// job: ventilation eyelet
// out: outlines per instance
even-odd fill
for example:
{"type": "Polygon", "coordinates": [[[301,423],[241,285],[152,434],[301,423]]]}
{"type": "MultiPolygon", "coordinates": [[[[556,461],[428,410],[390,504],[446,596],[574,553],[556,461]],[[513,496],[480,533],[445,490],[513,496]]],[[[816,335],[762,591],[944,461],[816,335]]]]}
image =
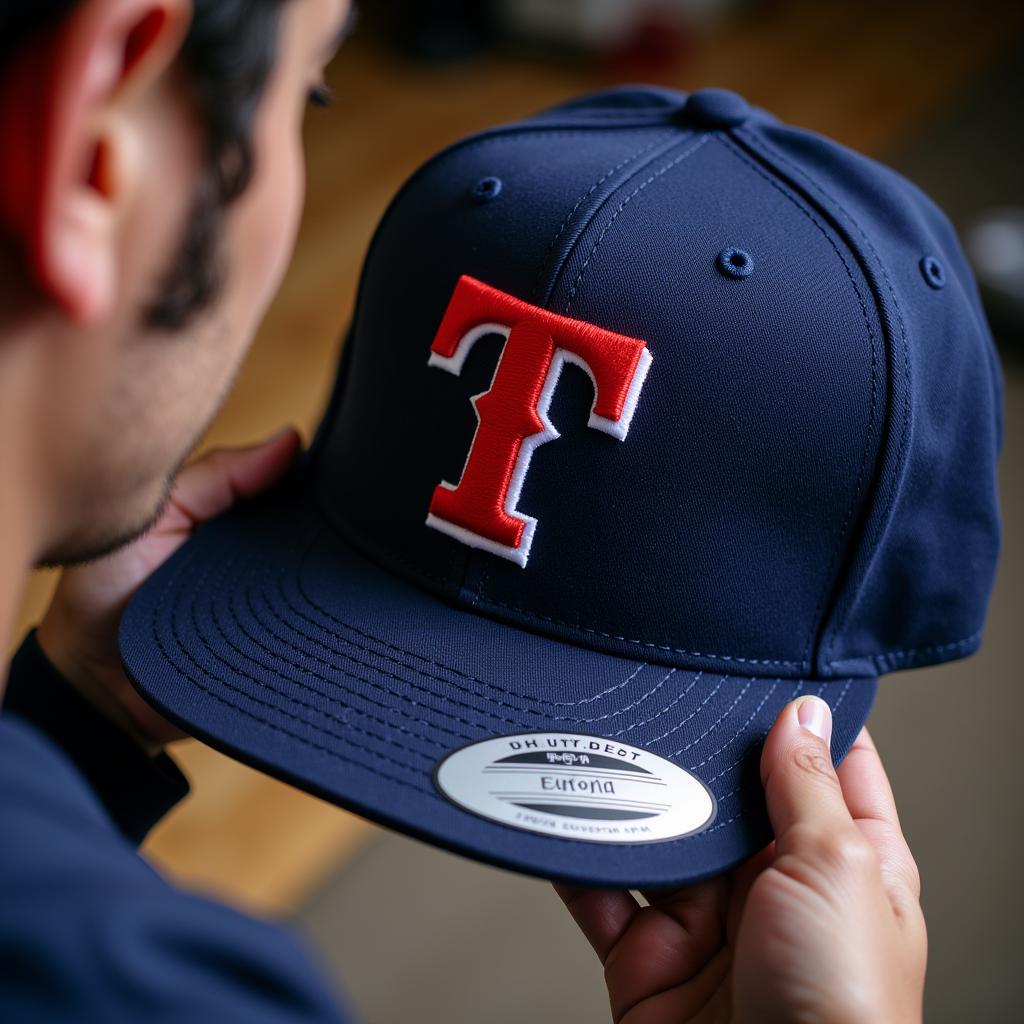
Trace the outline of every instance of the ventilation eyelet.
{"type": "Polygon", "coordinates": [[[720,272],[727,276],[739,279],[745,278],[751,275],[754,269],[754,260],[748,252],[732,247],[727,247],[718,254],[716,264],[720,272]]]}
{"type": "Polygon", "coordinates": [[[942,265],[934,258],[930,256],[926,256],[921,258],[919,265],[922,275],[927,284],[934,289],[938,290],[944,287],[946,283],[946,278],[942,265]]]}
{"type": "Polygon", "coordinates": [[[492,176],[488,176],[479,180],[472,188],[470,193],[473,201],[479,204],[489,202],[498,196],[502,190],[503,184],[500,178],[492,176]]]}

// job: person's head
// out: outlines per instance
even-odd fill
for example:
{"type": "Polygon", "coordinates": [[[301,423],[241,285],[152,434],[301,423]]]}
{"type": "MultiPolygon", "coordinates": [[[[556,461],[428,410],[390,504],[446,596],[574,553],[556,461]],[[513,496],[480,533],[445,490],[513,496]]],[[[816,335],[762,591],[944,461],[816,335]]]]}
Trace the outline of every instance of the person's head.
{"type": "Polygon", "coordinates": [[[42,0],[0,13],[0,402],[8,410],[3,426],[16,431],[3,469],[37,497],[39,559],[72,561],[99,553],[138,533],[162,506],[169,480],[219,406],[289,261],[303,199],[302,117],[311,95],[316,96],[348,11],[348,0],[42,0]]]}

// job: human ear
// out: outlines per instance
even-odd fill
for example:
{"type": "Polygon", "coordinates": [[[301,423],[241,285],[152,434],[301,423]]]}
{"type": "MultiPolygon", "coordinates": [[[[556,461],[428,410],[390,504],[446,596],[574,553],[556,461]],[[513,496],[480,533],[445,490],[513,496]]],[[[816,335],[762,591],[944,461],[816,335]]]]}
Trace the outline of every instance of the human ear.
{"type": "Polygon", "coordinates": [[[39,33],[16,51],[0,76],[0,149],[6,156],[0,164],[0,220],[19,244],[28,272],[40,290],[56,303],[67,317],[82,324],[102,322],[115,308],[118,288],[118,230],[126,203],[140,171],[133,154],[127,111],[161,81],[178,53],[192,16],[191,0],[84,0],[55,29],[39,33]]]}

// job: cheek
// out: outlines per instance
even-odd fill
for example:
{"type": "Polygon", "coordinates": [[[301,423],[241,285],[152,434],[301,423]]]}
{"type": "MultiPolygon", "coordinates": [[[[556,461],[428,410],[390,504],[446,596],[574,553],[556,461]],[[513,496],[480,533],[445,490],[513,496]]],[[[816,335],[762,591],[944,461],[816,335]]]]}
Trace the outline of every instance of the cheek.
{"type": "Polygon", "coordinates": [[[254,141],[255,172],[252,182],[233,210],[228,222],[228,316],[243,337],[251,337],[277,290],[291,257],[304,199],[305,167],[298,119],[271,108],[258,126],[254,141]]]}

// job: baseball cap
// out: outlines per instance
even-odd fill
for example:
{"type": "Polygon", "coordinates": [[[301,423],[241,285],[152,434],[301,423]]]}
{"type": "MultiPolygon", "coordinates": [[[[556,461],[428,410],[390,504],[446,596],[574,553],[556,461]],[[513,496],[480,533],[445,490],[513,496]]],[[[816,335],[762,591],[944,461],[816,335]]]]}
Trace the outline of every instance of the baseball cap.
{"type": "Polygon", "coordinates": [[[708,878],[747,858],[771,838],[758,771],[760,746],[778,711],[797,695],[818,694],[833,708],[833,758],[842,759],[869,714],[880,673],[962,657],[978,648],[1000,539],[994,471],[1001,435],[999,367],[974,284],[948,221],[920,191],[892,171],[821,136],[785,125],[731,93],[632,86],[601,92],[457,142],[419,168],[388,208],[368,252],[332,398],[309,451],[282,486],[206,525],[139,590],[121,621],[121,656],[138,689],[166,716],[222,751],[342,806],[425,841],[519,872],[599,886],[660,887],[708,878]]]}

